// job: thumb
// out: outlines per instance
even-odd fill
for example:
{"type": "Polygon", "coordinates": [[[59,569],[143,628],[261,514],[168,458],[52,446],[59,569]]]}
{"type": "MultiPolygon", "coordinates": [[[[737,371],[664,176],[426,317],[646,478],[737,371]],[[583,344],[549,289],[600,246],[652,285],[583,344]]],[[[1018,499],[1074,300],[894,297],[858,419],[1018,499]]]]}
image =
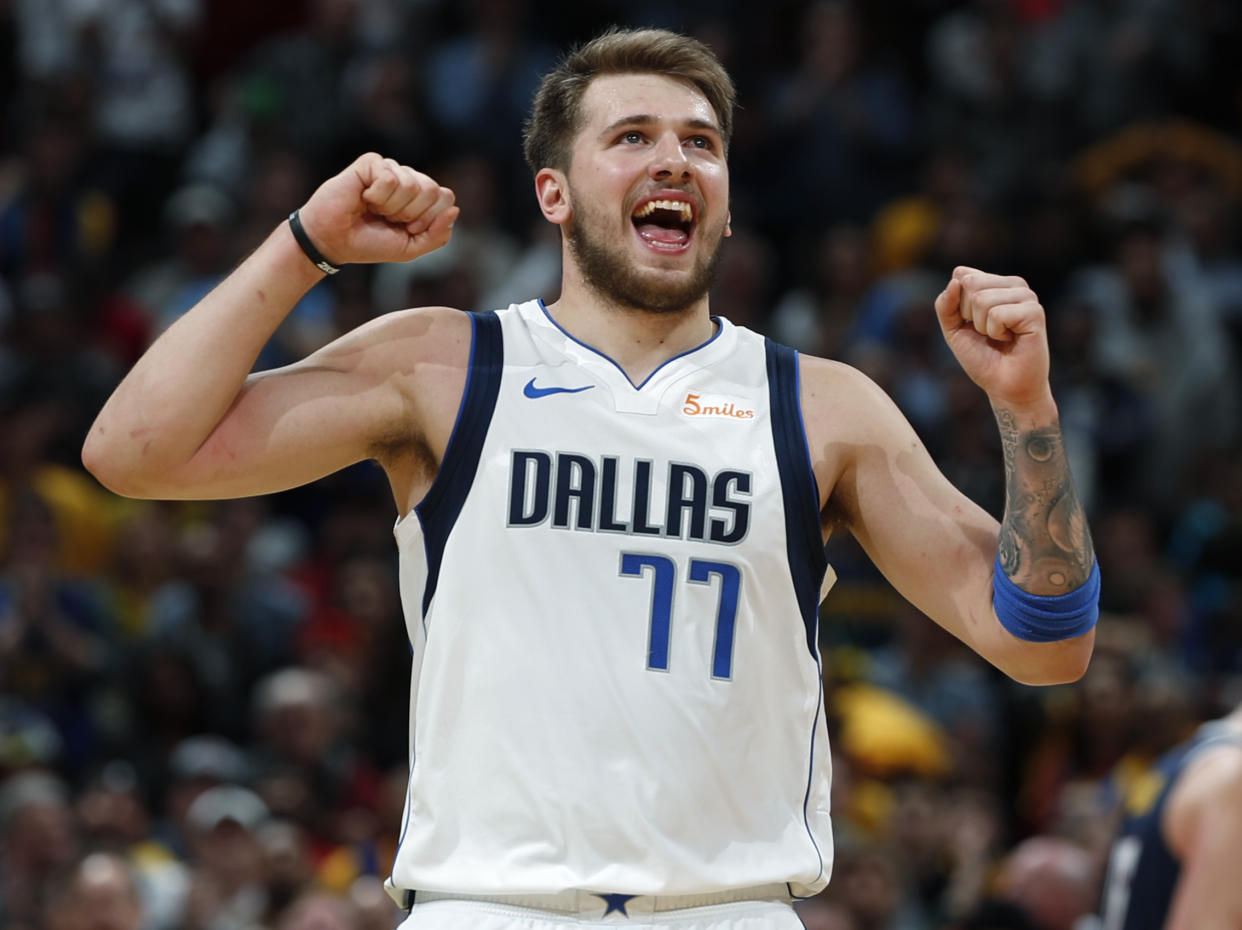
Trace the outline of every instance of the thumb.
{"type": "Polygon", "coordinates": [[[950,279],[945,288],[937,297],[934,304],[939,322],[943,330],[948,332],[958,328],[965,323],[960,311],[960,305],[962,294],[962,286],[960,281],[955,277],[950,279]]]}

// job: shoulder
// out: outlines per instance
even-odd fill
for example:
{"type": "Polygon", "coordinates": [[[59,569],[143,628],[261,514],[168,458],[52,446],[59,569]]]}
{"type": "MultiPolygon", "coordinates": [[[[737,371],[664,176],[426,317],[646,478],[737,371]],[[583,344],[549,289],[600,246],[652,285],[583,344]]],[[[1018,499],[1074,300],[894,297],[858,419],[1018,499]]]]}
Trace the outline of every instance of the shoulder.
{"type": "Polygon", "coordinates": [[[385,314],[361,325],[327,348],[341,356],[363,355],[370,364],[383,366],[394,372],[408,371],[425,362],[449,363],[458,362],[463,365],[468,361],[473,329],[471,314],[454,308],[436,306],[407,309],[385,314]]]}
{"type": "Polygon", "coordinates": [[[858,369],[844,363],[812,356],[800,355],[801,400],[808,433],[827,440],[840,441],[877,441],[908,429],[905,419],[891,399],[875,381],[858,369]]]}
{"type": "Polygon", "coordinates": [[[314,352],[292,367],[301,370],[316,370],[336,372],[356,380],[359,385],[394,388],[403,393],[449,369],[465,372],[469,364],[473,327],[470,313],[446,307],[423,307],[388,313],[367,321],[314,352]]]}
{"type": "Polygon", "coordinates": [[[851,512],[859,471],[891,470],[899,453],[923,449],[913,429],[895,404],[877,383],[858,369],[837,361],[802,355],[800,359],[800,387],[803,422],[813,467],[821,492],[821,506],[834,498],[845,512],[851,512]]]}

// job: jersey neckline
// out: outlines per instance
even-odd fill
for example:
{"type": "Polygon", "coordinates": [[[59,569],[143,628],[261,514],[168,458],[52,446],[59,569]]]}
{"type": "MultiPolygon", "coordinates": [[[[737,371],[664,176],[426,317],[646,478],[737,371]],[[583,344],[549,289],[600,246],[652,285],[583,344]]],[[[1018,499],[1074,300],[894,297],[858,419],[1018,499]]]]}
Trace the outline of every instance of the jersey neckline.
{"type": "MultiPolygon", "coordinates": [[[[636,385],[619,363],[606,353],[571,334],[551,315],[543,299],[539,298],[533,302],[541,312],[542,320],[536,315],[532,322],[544,322],[552,327],[564,340],[587,351],[590,355],[582,360],[586,364],[592,359],[606,363],[611,368],[604,368],[619,374],[625,385],[635,392],[641,392],[659,376],[668,373],[677,362],[697,354],[709,354],[709,350],[718,346],[724,346],[728,341],[726,335],[731,337],[734,326],[725,318],[711,314],[710,319],[715,325],[715,331],[707,340],[667,359],[661,363],[645,378],[636,385]]],[[[709,360],[705,358],[701,360],[705,365],[709,360]]]]}

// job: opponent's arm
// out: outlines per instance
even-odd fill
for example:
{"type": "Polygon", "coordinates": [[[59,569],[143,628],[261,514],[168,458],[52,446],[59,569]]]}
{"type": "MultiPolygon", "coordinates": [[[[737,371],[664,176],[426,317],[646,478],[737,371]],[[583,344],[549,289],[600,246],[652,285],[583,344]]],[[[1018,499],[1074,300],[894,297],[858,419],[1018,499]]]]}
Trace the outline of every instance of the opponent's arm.
{"type": "MultiPolygon", "coordinates": [[[[309,481],[368,456],[392,434],[408,424],[409,403],[401,376],[419,358],[418,343],[460,339],[460,329],[436,314],[399,314],[369,323],[296,364],[272,371],[249,374],[261,349],[298,300],[324,275],[303,253],[285,222],[237,269],[154,342],[110,397],[88,434],[82,452],[84,464],[103,484],[127,496],[163,498],[239,497],[275,491],[309,481]]],[[[370,153],[321,185],[299,212],[305,229],[319,250],[333,262],[407,261],[445,244],[458,211],[450,191],[409,168],[370,153]]]]}
{"type": "Polygon", "coordinates": [[[1019,588],[1033,595],[1062,595],[1080,588],[1095,561],[1080,504],[1074,495],[1047,380],[1048,362],[1042,311],[1029,288],[1012,280],[960,268],[936,304],[948,343],[970,377],[987,390],[1002,430],[1008,499],[1001,525],[954,487],[942,475],[904,417],[878,387],[853,370],[817,359],[804,362],[807,428],[823,486],[832,488],[825,516],[847,526],[895,588],[914,605],[1015,679],[1035,685],[1078,679],[1092,651],[1093,632],[1045,643],[1017,637],[1002,625],[992,604],[998,552],[1007,577],[1019,588]],[[968,298],[963,316],[960,300],[964,290],[968,298]]]}
{"type": "Polygon", "coordinates": [[[1179,779],[1166,806],[1162,826],[1168,844],[1181,861],[1181,871],[1165,923],[1166,930],[1242,930],[1242,883],[1237,880],[1238,863],[1242,861],[1242,752],[1235,746],[1222,746],[1205,751],[1179,779]]]}

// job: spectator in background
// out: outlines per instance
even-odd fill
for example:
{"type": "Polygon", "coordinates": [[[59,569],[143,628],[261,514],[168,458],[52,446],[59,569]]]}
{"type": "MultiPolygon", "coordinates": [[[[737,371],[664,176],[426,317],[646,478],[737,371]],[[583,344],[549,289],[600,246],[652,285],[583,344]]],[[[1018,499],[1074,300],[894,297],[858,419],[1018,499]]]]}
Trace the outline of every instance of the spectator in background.
{"type": "Polygon", "coordinates": [[[804,198],[833,205],[834,214],[858,221],[897,191],[899,174],[906,165],[912,122],[908,94],[898,67],[875,56],[859,9],[849,0],[818,0],[804,7],[798,33],[801,43],[800,55],[792,70],[775,79],[767,104],[773,123],[772,153],[783,165],[779,187],[800,191],[799,198],[776,198],[766,208],[776,217],[807,232],[809,216],[799,208],[804,198]]]}
{"type": "Polygon", "coordinates": [[[155,835],[182,860],[188,855],[188,811],[197,798],[211,788],[229,784],[249,784],[252,774],[252,766],[244,751],[233,743],[219,736],[202,734],[192,736],[178,743],[168,756],[167,771],[159,773],[159,789],[155,793],[161,803],[155,835]]]}
{"type": "Polygon", "coordinates": [[[320,841],[328,844],[342,837],[356,807],[365,811],[375,803],[379,787],[379,774],[360,757],[343,737],[343,726],[356,710],[353,700],[344,700],[332,680],[321,672],[292,666],[275,672],[258,682],[254,690],[253,713],[255,787],[275,813],[301,823],[320,841]]]}
{"type": "Polygon", "coordinates": [[[958,641],[933,624],[907,604],[897,607],[896,627],[890,645],[875,650],[867,675],[870,681],[905,698],[936,722],[950,745],[949,751],[960,773],[979,786],[996,785],[1000,740],[1000,710],[1002,698],[999,688],[985,666],[958,641]]]}
{"type": "Polygon", "coordinates": [[[257,136],[279,140],[307,154],[318,164],[332,161],[349,111],[345,76],[359,56],[358,31],[360,0],[311,0],[304,7],[304,18],[291,30],[273,35],[251,52],[239,76],[257,136]]]}
{"type": "MultiPolygon", "coordinates": [[[[85,782],[76,799],[75,812],[85,848],[102,853],[124,866],[138,899],[146,930],[173,930],[179,922],[189,884],[189,871],[172,849],[156,838],[152,818],[147,808],[146,797],[134,766],[127,761],[114,760],[105,764],[85,782]]],[[[66,930],[78,926],[68,922],[66,930]]]]}
{"type": "Polygon", "coordinates": [[[135,876],[126,861],[116,853],[94,852],[79,861],[48,903],[45,930],[143,930],[148,927],[135,876]]]}
{"type": "Polygon", "coordinates": [[[974,191],[992,199],[1003,198],[1028,183],[1027,166],[1049,159],[1066,138],[1064,124],[1056,119],[1054,101],[1042,96],[1031,67],[1031,50],[1036,47],[1022,21],[1018,5],[998,0],[974,0],[951,9],[929,28],[924,49],[933,92],[928,95],[924,131],[935,145],[961,152],[969,160],[974,191]]]}
{"type": "Polygon", "coordinates": [[[435,127],[457,139],[462,148],[478,152],[503,168],[500,175],[501,215],[507,219],[528,217],[529,176],[512,152],[541,75],[550,69],[556,58],[555,50],[543,42],[541,28],[531,28],[531,6],[519,0],[469,0],[460,6],[467,28],[428,49],[423,76],[428,111],[435,127]]]}
{"type": "Polygon", "coordinates": [[[349,740],[369,747],[372,759],[381,769],[404,762],[408,749],[406,732],[391,726],[390,708],[405,699],[409,679],[407,630],[402,616],[395,570],[388,559],[358,554],[343,561],[335,579],[335,589],[313,609],[298,637],[298,661],[329,676],[343,698],[358,709],[345,733],[349,740]]]}
{"type": "Polygon", "coordinates": [[[1242,449],[1235,448],[1210,463],[1187,506],[1179,516],[1169,534],[1167,556],[1170,567],[1187,581],[1196,627],[1193,640],[1199,660],[1195,665],[1211,676],[1236,667],[1242,655],[1242,624],[1239,611],[1242,606],[1242,566],[1235,555],[1242,550],[1242,449]]]}
{"type": "Polygon", "coordinates": [[[260,828],[269,823],[271,816],[266,804],[254,793],[238,785],[222,785],[207,790],[197,797],[187,810],[186,821],[192,867],[191,885],[185,902],[184,923],[195,930],[249,930],[259,925],[269,908],[270,902],[262,868],[263,850],[258,835],[260,828]]]}
{"type": "Polygon", "coordinates": [[[844,354],[846,335],[871,281],[871,256],[865,235],[861,229],[851,224],[843,224],[827,230],[817,241],[809,260],[808,284],[790,289],[778,298],[770,320],[773,337],[806,353],[828,357],[840,357],[844,354]]]}
{"type": "Polygon", "coordinates": [[[67,266],[63,272],[50,270],[27,275],[19,281],[16,293],[16,317],[12,331],[12,345],[17,351],[17,361],[8,375],[9,387],[22,398],[18,403],[47,404],[44,415],[50,422],[45,425],[48,447],[40,452],[61,461],[73,461],[66,447],[71,437],[78,435],[84,425],[81,421],[82,405],[94,398],[104,397],[117,376],[116,360],[95,346],[91,338],[91,324],[81,305],[82,277],[70,274],[67,266]]]}
{"type": "Polygon", "coordinates": [[[38,930],[43,910],[49,901],[53,879],[73,862],[79,851],[80,839],[75,828],[70,805],[71,796],[68,784],[57,776],[47,772],[30,770],[13,774],[0,783],[0,924],[8,930],[38,930]]]}
{"type": "Polygon", "coordinates": [[[1093,365],[1100,374],[1117,378],[1143,400],[1153,415],[1152,442],[1141,459],[1142,491],[1153,501],[1173,505],[1168,489],[1179,488],[1198,452],[1225,447],[1239,433],[1239,395],[1229,334],[1210,292],[1192,283],[1171,281],[1166,270],[1162,241],[1156,229],[1142,224],[1127,228],[1118,238],[1114,264],[1088,269],[1073,284],[1074,291],[1093,313],[1093,365]]]}
{"type": "Polygon", "coordinates": [[[101,571],[108,559],[117,500],[80,472],[60,461],[56,451],[63,442],[71,408],[79,414],[81,407],[67,408],[65,396],[24,380],[0,390],[0,470],[0,560],[11,556],[12,532],[19,501],[28,498],[26,520],[36,515],[30,508],[41,507],[51,512],[51,522],[46,531],[53,533],[51,557],[57,570],[74,575],[101,571]]]}
{"type": "Polygon", "coordinates": [[[995,893],[1000,900],[1010,902],[1019,907],[1030,920],[1034,930],[1091,930],[1095,925],[1092,918],[1099,879],[1088,853],[1073,843],[1056,837],[1036,836],[1022,841],[1003,858],[997,875],[995,893]]]}
{"type": "Polygon", "coordinates": [[[132,253],[154,235],[160,204],[173,185],[180,156],[194,129],[193,89],[187,55],[202,14],[199,0],[75,0],[67,5],[76,46],[76,57],[90,83],[97,174],[103,187],[122,205],[119,213],[122,242],[132,253]]]}
{"type": "Polygon", "coordinates": [[[350,901],[328,893],[311,891],[300,897],[292,903],[276,926],[276,930],[361,930],[361,917],[350,901]]]}
{"type": "Polygon", "coordinates": [[[1175,208],[1175,224],[1165,251],[1170,276],[1177,284],[1207,291],[1233,336],[1235,350],[1242,348],[1242,258],[1233,246],[1238,234],[1237,200],[1219,181],[1205,180],[1197,184],[1180,199],[1175,208]]]}
{"type": "Polygon", "coordinates": [[[255,831],[262,858],[260,871],[266,892],[266,907],[262,922],[264,926],[273,926],[283,914],[294,907],[299,897],[312,887],[314,880],[314,852],[310,839],[301,827],[288,820],[272,819],[260,825],[255,831]]]}
{"type": "MultiPolygon", "coordinates": [[[[280,534],[281,526],[271,521],[265,502],[245,498],[212,509],[183,529],[180,538],[181,578],[175,590],[165,592],[156,616],[151,645],[158,654],[164,652],[193,667],[195,680],[206,689],[207,711],[216,731],[237,738],[244,727],[250,686],[261,676],[292,661],[295,637],[308,607],[304,593],[283,574],[281,563],[267,564],[262,556],[268,529],[280,534]]],[[[179,732],[177,739],[192,735],[179,732]]]]}
{"type": "Polygon", "coordinates": [[[31,119],[33,123],[21,137],[21,155],[13,166],[15,176],[0,194],[0,273],[13,280],[38,273],[60,273],[95,266],[107,257],[114,244],[117,231],[117,201],[93,182],[86,170],[91,141],[86,128],[69,115],[45,113],[31,119]]]}
{"type": "Polygon", "coordinates": [[[57,565],[57,536],[54,513],[38,496],[28,493],[13,501],[9,510],[8,549],[0,559],[0,675],[5,691],[43,712],[56,725],[63,749],[62,764],[75,774],[82,772],[98,749],[96,720],[88,699],[91,689],[108,667],[108,651],[93,587],[73,581],[57,565]]]}
{"type": "Polygon", "coordinates": [[[234,243],[236,212],[233,201],[223,190],[208,184],[198,183],[180,188],[164,203],[161,214],[172,249],[155,261],[140,268],[127,285],[128,294],[149,313],[151,337],[164,329],[202,294],[209,290],[236,259],[234,243]]]}

